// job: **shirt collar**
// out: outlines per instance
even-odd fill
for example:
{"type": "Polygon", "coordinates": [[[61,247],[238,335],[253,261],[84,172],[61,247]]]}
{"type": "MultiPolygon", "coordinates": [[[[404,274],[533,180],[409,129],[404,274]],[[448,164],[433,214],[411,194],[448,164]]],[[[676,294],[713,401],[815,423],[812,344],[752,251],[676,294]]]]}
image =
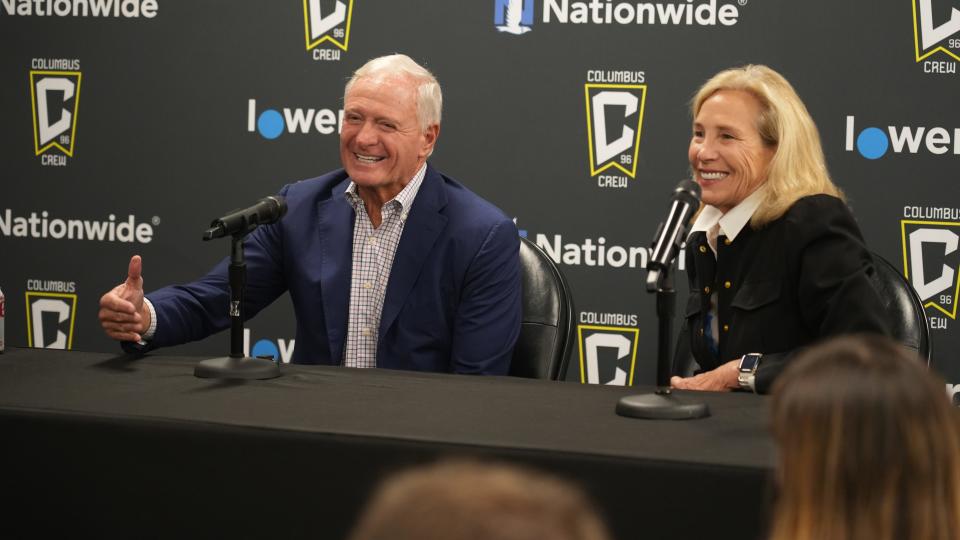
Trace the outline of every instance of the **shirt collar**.
{"type": "MultiPolygon", "coordinates": [[[[395,201],[400,207],[402,211],[402,217],[405,218],[418,192],[424,178],[427,165],[425,162],[407,184],[396,196],[384,204],[384,208],[388,207],[395,201]]],[[[344,193],[350,203],[356,209],[358,205],[363,205],[362,201],[357,191],[358,186],[351,180],[344,193]]]]}
{"type": "Polygon", "coordinates": [[[691,233],[699,231],[707,231],[719,222],[720,228],[720,234],[733,241],[748,223],[762,202],[763,198],[763,188],[760,187],[725,214],[715,207],[710,205],[704,206],[691,229],[691,233]]]}

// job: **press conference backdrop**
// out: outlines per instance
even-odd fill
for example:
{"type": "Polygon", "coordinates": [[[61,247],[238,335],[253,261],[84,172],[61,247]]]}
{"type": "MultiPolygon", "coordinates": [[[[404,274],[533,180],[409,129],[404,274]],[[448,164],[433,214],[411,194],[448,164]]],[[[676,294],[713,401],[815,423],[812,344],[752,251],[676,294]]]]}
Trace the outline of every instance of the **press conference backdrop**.
{"type": "MultiPolygon", "coordinates": [[[[99,329],[96,315],[99,296],[124,279],[129,256],[142,254],[147,289],[196,278],[229,252],[229,241],[201,243],[201,233],[214,217],[278,191],[285,184],[338,168],[338,134],[344,80],[370,57],[403,51],[432,70],[443,84],[445,103],[441,136],[432,163],[515,217],[520,233],[543,247],[568,277],[575,295],[578,336],[567,379],[600,384],[652,383],[655,378],[656,323],[653,298],[643,290],[648,247],[675,183],[688,176],[689,100],[699,84],[721,69],[747,63],[767,63],[794,83],[819,126],[831,173],[846,194],[871,248],[903,270],[923,298],[932,327],[933,365],[960,391],[958,296],[960,289],[960,119],[957,98],[960,87],[960,3],[956,0],[901,0],[878,2],[751,0],[491,0],[455,1],[293,0],[258,2],[143,0],[0,0],[2,177],[0,192],[0,286],[7,295],[6,336],[9,345],[104,351],[119,350],[99,329]]],[[[245,343],[249,352],[289,358],[295,346],[291,303],[286,296],[248,323],[245,343]]],[[[178,349],[174,354],[221,355],[229,349],[227,333],[178,349]]],[[[686,277],[676,275],[682,299],[686,277]]]]}

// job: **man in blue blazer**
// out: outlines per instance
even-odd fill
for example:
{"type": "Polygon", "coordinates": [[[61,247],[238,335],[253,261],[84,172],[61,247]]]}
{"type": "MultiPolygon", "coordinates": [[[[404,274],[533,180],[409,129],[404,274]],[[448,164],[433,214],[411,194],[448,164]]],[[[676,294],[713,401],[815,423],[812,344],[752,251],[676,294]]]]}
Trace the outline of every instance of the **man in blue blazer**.
{"type": "MultiPolygon", "coordinates": [[[[402,54],[373,59],[357,71],[346,87],[340,149],[343,169],[283,187],[288,214],[276,223],[258,228],[244,241],[248,276],[245,292],[245,315],[251,317],[289,289],[298,322],[293,362],[479,374],[506,374],[520,327],[520,293],[519,241],[514,224],[503,212],[426,163],[438,137],[442,99],[438,83],[429,72],[402,54]]],[[[228,260],[194,283],[166,287],[144,296],[140,256],[132,257],[126,281],[101,297],[100,321],[108,336],[146,348],[173,345],[203,338],[230,326],[228,260]]]]}

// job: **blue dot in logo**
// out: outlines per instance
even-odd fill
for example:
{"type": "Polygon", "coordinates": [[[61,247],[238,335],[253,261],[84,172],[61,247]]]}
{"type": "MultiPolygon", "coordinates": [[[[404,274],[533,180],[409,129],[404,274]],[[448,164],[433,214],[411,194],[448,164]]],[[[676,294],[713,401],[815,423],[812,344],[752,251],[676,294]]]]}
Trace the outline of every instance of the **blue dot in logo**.
{"type": "Polygon", "coordinates": [[[260,114],[257,123],[258,130],[263,137],[271,140],[277,138],[282,132],[284,126],[282,117],[278,111],[271,109],[267,109],[260,114]]]}
{"type": "Polygon", "coordinates": [[[266,339],[262,339],[255,343],[251,351],[251,355],[254,357],[265,356],[271,356],[275,359],[279,357],[279,351],[276,345],[272,342],[266,339]]]}
{"type": "Polygon", "coordinates": [[[880,158],[887,152],[889,145],[889,141],[887,137],[881,129],[875,127],[871,127],[863,130],[859,135],[857,139],[857,148],[864,157],[871,160],[880,158]]]}

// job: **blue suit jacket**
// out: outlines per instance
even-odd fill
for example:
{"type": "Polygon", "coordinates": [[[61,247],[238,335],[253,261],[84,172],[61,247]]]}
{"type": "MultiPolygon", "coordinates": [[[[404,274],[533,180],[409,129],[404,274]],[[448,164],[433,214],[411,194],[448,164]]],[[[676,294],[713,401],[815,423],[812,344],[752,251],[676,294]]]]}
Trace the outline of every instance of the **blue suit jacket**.
{"type": "MultiPolygon", "coordinates": [[[[389,277],[379,331],[377,366],[383,368],[483,374],[506,374],[521,322],[519,244],[516,226],[502,211],[429,166],[407,219],[389,277]]],[[[248,276],[245,291],[245,318],[253,316],[287,290],[291,293],[296,316],[296,344],[292,360],[296,363],[341,364],[346,339],[351,279],[354,210],[343,194],[350,181],[343,169],[284,187],[279,193],[287,199],[288,212],[280,222],[259,228],[244,241],[248,276]]],[[[147,295],[157,311],[157,329],[150,348],[197,340],[229,327],[228,260],[224,260],[202,279],[189,284],[166,287],[147,295]]]]}

